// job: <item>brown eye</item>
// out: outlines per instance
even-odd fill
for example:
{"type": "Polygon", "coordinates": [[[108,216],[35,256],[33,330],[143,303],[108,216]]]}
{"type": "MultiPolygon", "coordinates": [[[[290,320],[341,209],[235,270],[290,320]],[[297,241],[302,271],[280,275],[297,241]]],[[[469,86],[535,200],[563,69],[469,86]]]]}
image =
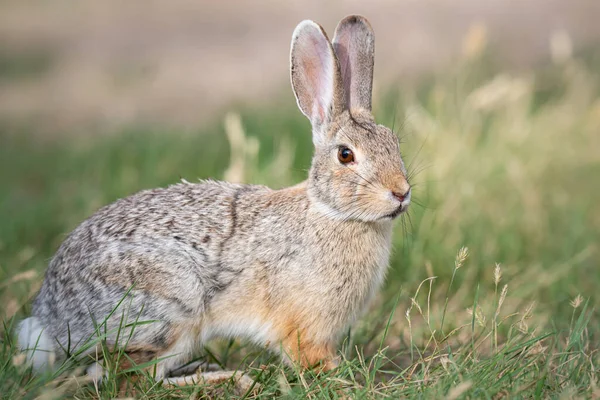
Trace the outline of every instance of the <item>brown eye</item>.
{"type": "Polygon", "coordinates": [[[354,162],[354,156],[353,151],[346,147],[340,147],[338,151],[338,160],[343,164],[347,164],[349,163],[354,162]]]}

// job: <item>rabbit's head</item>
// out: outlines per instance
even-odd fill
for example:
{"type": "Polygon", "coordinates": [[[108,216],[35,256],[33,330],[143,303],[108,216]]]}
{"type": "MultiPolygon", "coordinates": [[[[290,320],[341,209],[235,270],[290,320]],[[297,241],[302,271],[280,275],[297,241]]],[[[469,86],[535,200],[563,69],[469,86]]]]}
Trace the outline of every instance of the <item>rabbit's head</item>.
{"type": "Polygon", "coordinates": [[[337,27],[332,45],[323,29],[312,21],[302,21],[294,31],[291,47],[291,81],[299,108],[311,120],[315,152],[309,176],[308,193],[313,205],[331,218],[369,221],[383,221],[393,219],[408,208],[411,193],[400,151],[398,138],[389,128],[376,124],[371,113],[371,99],[374,59],[374,34],[366,18],[358,16],[349,16],[342,20],[337,27]]]}

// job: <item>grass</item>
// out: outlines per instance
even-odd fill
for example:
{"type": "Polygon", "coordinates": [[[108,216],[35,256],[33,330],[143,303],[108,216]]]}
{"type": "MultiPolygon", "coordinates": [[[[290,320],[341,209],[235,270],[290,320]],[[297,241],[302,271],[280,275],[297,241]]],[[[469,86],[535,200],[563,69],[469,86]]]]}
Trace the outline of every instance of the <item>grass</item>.
{"type": "Polygon", "coordinates": [[[416,199],[409,215],[398,222],[388,280],[366,315],[348,331],[338,349],[343,360],[339,368],[328,374],[304,373],[283,365],[278,358],[242,341],[217,341],[209,344],[202,358],[227,368],[245,372],[261,385],[245,393],[236,393],[231,381],[212,388],[199,385],[175,389],[156,384],[137,366],[126,374],[115,368],[123,354],[105,354],[110,373],[101,388],[82,377],[80,368],[71,364],[54,374],[32,376],[11,335],[16,321],[30,312],[30,301],[40,285],[47,262],[67,233],[102,205],[145,188],[167,185],[176,181],[212,177],[283,186],[304,180],[312,152],[308,123],[295,108],[289,92],[276,111],[247,109],[193,132],[137,128],[99,137],[71,137],[67,140],[36,140],[29,128],[0,131],[0,319],[0,393],[7,398],[108,398],[133,395],[146,398],[222,396],[257,398],[417,397],[422,398],[587,398],[600,396],[599,368],[600,320],[598,313],[600,277],[600,87],[597,56],[582,56],[545,64],[535,70],[509,73],[495,70],[486,57],[464,59],[450,71],[376,95],[374,107],[379,121],[393,127],[402,138],[404,158],[409,166],[416,199]]]}

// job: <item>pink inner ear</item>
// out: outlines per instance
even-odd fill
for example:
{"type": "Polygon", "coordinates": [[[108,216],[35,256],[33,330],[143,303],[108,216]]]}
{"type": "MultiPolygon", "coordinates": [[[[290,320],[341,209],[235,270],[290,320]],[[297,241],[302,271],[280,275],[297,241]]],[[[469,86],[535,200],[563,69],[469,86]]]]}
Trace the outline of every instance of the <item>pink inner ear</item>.
{"type": "Polygon", "coordinates": [[[350,96],[352,75],[350,57],[350,52],[351,34],[350,30],[347,29],[342,32],[339,32],[336,38],[335,48],[335,52],[338,58],[344,91],[347,103],[350,104],[351,102],[350,96]]]}
{"type": "Polygon", "coordinates": [[[303,49],[302,66],[305,79],[305,83],[312,101],[311,113],[310,117],[313,122],[321,123],[326,119],[328,111],[332,101],[333,91],[333,73],[334,69],[333,56],[329,45],[326,39],[320,32],[316,32],[319,36],[312,35],[312,31],[310,37],[303,49]]]}
{"type": "Polygon", "coordinates": [[[333,44],[334,50],[339,62],[346,107],[351,108],[363,108],[371,111],[371,95],[372,89],[374,46],[373,32],[367,21],[361,17],[351,16],[341,21],[336,30],[335,36],[333,44]]]}

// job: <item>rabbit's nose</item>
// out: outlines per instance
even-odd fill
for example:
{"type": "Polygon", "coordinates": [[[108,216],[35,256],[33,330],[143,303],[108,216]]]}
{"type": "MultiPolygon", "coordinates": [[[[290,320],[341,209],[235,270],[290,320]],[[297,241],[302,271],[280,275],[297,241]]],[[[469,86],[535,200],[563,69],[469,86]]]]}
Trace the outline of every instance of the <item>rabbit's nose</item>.
{"type": "Polygon", "coordinates": [[[402,193],[396,192],[392,192],[392,195],[398,200],[402,203],[403,203],[406,201],[410,201],[411,191],[410,187],[406,192],[402,193]]]}

